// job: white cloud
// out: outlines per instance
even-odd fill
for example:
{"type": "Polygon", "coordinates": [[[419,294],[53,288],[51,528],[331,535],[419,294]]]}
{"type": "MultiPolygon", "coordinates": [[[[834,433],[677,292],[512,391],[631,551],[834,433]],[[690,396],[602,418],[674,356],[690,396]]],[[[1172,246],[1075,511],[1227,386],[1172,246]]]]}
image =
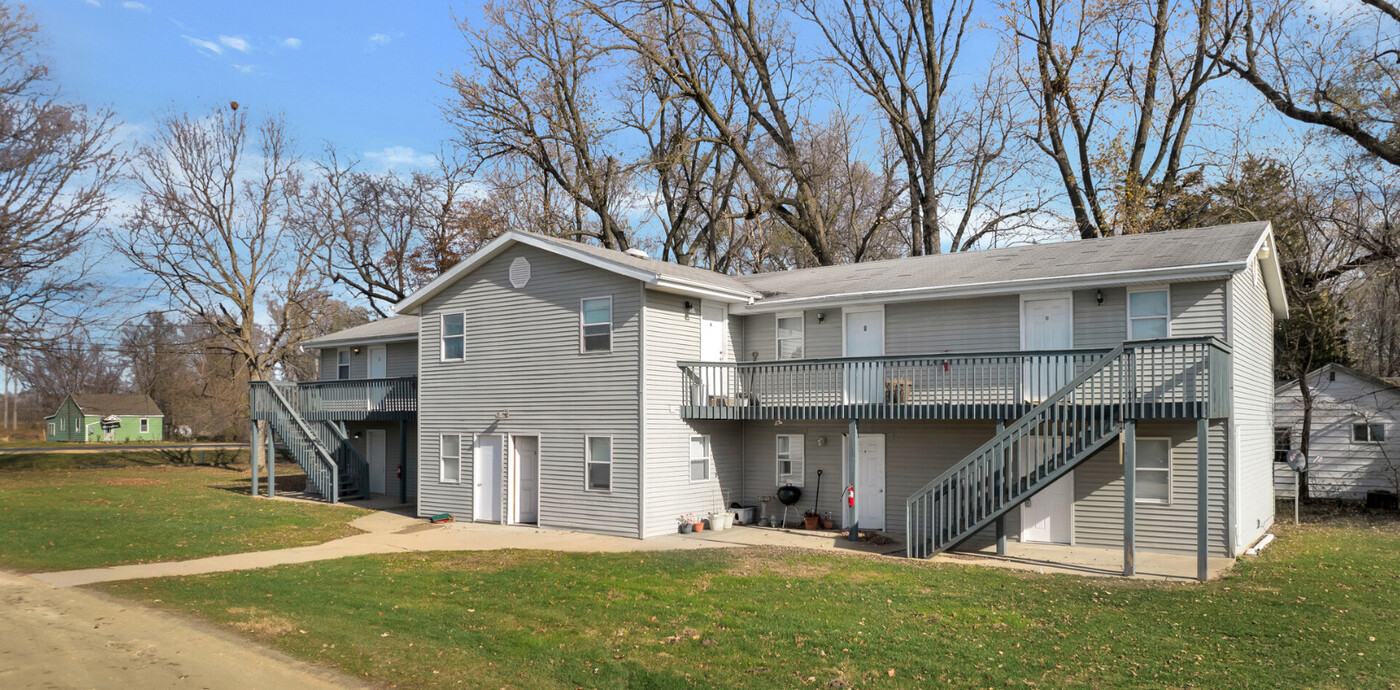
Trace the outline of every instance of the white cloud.
{"type": "Polygon", "coordinates": [[[251,49],[250,43],[241,37],[220,35],[219,40],[224,46],[246,53],[251,49]]]}
{"type": "Polygon", "coordinates": [[[400,146],[391,146],[377,151],[371,151],[364,154],[366,159],[375,164],[380,170],[392,170],[400,168],[422,168],[435,165],[435,158],[432,154],[419,152],[410,147],[400,146]]]}
{"type": "Polygon", "coordinates": [[[181,35],[185,40],[197,48],[211,52],[215,54],[223,54],[223,47],[215,42],[197,38],[187,35],[181,35]]]}
{"type": "Polygon", "coordinates": [[[91,5],[89,6],[100,8],[102,4],[97,0],[85,0],[86,4],[91,5]]]}
{"type": "Polygon", "coordinates": [[[368,38],[370,43],[378,45],[387,45],[393,40],[392,37],[387,34],[381,33],[375,33],[368,38]]]}
{"type": "Polygon", "coordinates": [[[126,9],[136,11],[149,12],[150,10],[144,3],[129,0],[122,3],[122,7],[126,9]]]}
{"type": "Polygon", "coordinates": [[[232,66],[243,74],[252,73],[255,69],[255,65],[240,65],[236,64],[232,66]]]}
{"type": "Polygon", "coordinates": [[[291,49],[298,49],[301,47],[302,43],[301,39],[293,37],[288,37],[281,42],[281,46],[291,49]]]}

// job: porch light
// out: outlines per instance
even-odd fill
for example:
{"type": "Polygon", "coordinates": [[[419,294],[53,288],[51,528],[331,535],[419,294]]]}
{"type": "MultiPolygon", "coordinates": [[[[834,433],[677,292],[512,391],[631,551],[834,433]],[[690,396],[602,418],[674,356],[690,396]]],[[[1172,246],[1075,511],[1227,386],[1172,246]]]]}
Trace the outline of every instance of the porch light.
{"type": "Polygon", "coordinates": [[[510,415],[510,412],[507,408],[506,410],[502,410],[495,413],[495,420],[503,420],[508,419],[510,415]]]}
{"type": "Polygon", "coordinates": [[[361,349],[360,347],[354,347],[352,351],[353,351],[353,353],[357,355],[360,353],[361,349]]]}
{"type": "Polygon", "coordinates": [[[819,324],[824,323],[826,317],[826,313],[817,313],[817,320],[819,324]]]}
{"type": "Polygon", "coordinates": [[[686,314],[693,313],[694,306],[691,301],[688,300],[684,302],[684,310],[686,314]]]}
{"type": "Polygon", "coordinates": [[[822,436],[816,437],[816,444],[818,447],[822,447],[826,445],[827,441],[826,437],[822,436]]]}
{"type": "Polygon", "coordinates": [[[1104,296],[1101,289],[1096,291],[1095,298],[1097,304],[1102,305],[1104,301],[1104,296]]]}

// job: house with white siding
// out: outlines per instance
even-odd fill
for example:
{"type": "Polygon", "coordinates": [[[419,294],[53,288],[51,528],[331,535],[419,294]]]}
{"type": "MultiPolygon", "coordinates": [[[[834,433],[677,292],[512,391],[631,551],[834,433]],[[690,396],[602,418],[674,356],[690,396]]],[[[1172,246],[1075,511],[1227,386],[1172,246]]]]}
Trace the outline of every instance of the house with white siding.
{"type": "MultiPolygon", "coordinates": [[[[1310,497],[1362,501],[1370,491],[1400,492],[1400,441],[1395,435],[1400,418],[1400,385],[1332,362],[1308,374],[1308,384],[1313,401],[1308,448],[1308,488],[1310,497]]],[[[1279,386],[1276,391],[1275,434],[1275,493],[1290,498],[1294,491],[1294,472],[1283,460],[1288,451],[1302,448],[1303,404],[1299,381],[1295,379],[1279,386]]]]}
{"type": "Polygon", "coordinates": [[[321,470],[326,487],[378,494],[374,478],[397,462],[364,458],[369,425],[385,423],[384,444],[397,447],[420,516],[451,513],[458,519],[564,528],[643,538],[676,532],[679,515],[758,505],[784,485],[803,489],[797,513],[814,509],[853,531],[878,531],[904,541],[911,557],[1018,541],[1123,548],[1128,573],[1139,549],[1209,556],[1236,556],[1265,533],[1273,520],[1273,322],[1288,315],[1270,225],[1249,224],[734,276],[529,233],[508,232],[398,305],[398,318],[307,342],[321,352],[323,382],[255,385],[253,414],[321,470]],[[379,368],[357,363],[374,347],[391,360],[379,368]],[[414,349],[414,367],[392,363],[414,349]]]}

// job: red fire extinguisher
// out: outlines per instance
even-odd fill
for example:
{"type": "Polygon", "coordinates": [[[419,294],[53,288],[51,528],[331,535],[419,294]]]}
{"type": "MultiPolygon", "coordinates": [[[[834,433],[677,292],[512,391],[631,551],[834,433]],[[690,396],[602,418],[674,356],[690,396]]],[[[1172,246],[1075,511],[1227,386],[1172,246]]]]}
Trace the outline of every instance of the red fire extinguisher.
{"type": "Polygon", "coordinates": [[[846,490],[846,495],[848,503],[848,507],[854,507],[855,500],[855,496],[854,485],[849,485],[846,490]]]}

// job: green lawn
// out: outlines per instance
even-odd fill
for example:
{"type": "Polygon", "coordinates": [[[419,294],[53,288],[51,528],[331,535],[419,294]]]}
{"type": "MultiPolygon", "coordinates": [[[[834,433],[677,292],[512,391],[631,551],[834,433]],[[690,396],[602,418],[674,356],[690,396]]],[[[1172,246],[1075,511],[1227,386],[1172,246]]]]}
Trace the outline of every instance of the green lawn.
{"type": "MultiPolygon", "coordinates": [[[[365,513],[355,508],[308,503],[253,500],[248,495],[247,454],[225,453],[219,458],[227,467],[176,465],[170,461],[188,462],[185,458],[165,452],[0,454],[0,567],[31,571],[67,570],[130,563],[171,560],[320,543],[356,532],[347,523],[365,513]]],[[[295,464],[278,463],[279,485],[298,484],[300,470],[295,464]]]]}
{"type": "Polygon", "coordinates": [[[1244,562],[1225,580],[1200,585],[1057,576],[792,551],[676,552],[595,555],[524,552],[443,553],[361,557],[258,571],[101,585],[108,592],[214,619],[307,660],[328,664],[385,685],[413,687],[895,687],[1048,685],[1246,687],[1396,687],[1400,663],[1400,525],[1355,516],[1303,528],[1280,527],[1281,537],[1256,561],[1244,562]]]}

